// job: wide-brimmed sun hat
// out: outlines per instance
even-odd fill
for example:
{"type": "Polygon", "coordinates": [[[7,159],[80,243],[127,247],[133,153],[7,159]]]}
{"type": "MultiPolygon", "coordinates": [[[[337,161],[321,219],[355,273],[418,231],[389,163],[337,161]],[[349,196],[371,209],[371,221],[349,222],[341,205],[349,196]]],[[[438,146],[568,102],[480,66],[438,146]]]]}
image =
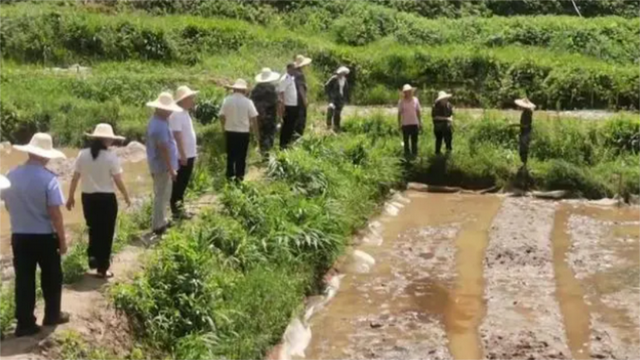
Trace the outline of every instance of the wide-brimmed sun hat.
{"type": "Polygon", "coordinates": [[[450,99],[453,95],[448,93],[444,91],[440,91],[439,90],[438,95],[435,101],[436,103],[442,100],[446,99],[450,99]]]}
{"type": "Polygon", "coordinates": [[[517,106],[526,109],[530,109],[532,110],[536,108],[536,105],[526,98],[521,98],[523,99],[516,99],[514,102],[517,106]]]}
{"type": "Polygon", "coordinates": [[[302,55],[297,55],[294,62],[294,66],[297,68],[299,68],[308,65],[312,62],[312,59],[304,56],[302,55]]]}
{"type": "Polygon", "coordinates": [[[53,148],[53,143],[52,138],[49,134],[45,133],[37,133],[33,135],[28,145],[13,145],[14,149],[38,156],[44,158],[49,159],[62,158],[66,158],[65,154],[60,151],[53,148]]]}
{"type": "Polygon", "coordinates": [[[416,89],[417,88],[413,87],[409,84],[405,84],[402,89],[402,92],[412,91],[416,89]]]}
{"type": "Polygon", "coordinates": [[[10,188],[11,184],[9,180],[4,175],[0,175],[0,190],[4,190],[5,189],[10,188]]]}
{"type": "Polygon", "coordinates": [[[273,82],[279,79],[280,78],[280,74],[276,72],[274,72],[269,68],[263,68],[260,73],[260,74],[256,75],[255,78],[256,82],[261,83],[266,83],[273,82]]]}
{"type": "Polygon", "coordinates": [[[112,126],[105,123],[101,123],[97,125],[92,133],[86,133],[85,135],[92,138],[100,138],[118,140],[123,140],[126,138],[122,136],[118,136],[114,134],[112,126]]]}
{"type": "Polygon", "coordinates": [[[197,95],[200,91],[195,91],[191,89],[187,86],[181,86],[177,88],[175,102],[177,103],[186,98],[197,95]]]}
{"type": "Polygon", "coordinates": [[[226,87],[232,89],[237,90],[247,90],[248,86],[246,81],[243,79],[237,79],[234,84],[233,84],[226,87]]]}
{"type": "Polygon", "coordinates": [[[181,107],[176,104],[171,93],[167,92],[163,92],[159,94],[158,99],[146,103],[146,106],[153,108],[169,111],[175,112],[184,111],[181,107]]]}
{"type": "Polygon", "coordinates": [[[343,74],[348,75],[350,73],[350,69],[344,66],[341,66],[337,69],[336,74],[343,74]]]}

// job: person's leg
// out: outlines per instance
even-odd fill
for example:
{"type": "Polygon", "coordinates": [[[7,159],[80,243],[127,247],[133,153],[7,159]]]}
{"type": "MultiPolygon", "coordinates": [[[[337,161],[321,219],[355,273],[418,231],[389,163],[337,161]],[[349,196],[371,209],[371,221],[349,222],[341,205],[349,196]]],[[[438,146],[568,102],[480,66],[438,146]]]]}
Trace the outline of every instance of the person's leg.
{"type": "Polygon", "coordinates": [[[36,278],[35,280],[37,263],[34,246],[38,246],[26,235],[21,235],[13,234],[12,239],[13,263],[15,275],[15,289],[14,293],[15,299],[15,315],[17,322],[16,335],[21,335],[27,331],[36,327],[36,320],[34,313],[36,298],[36,278]]]}
{"type": "Polygon", "coordinates": [[[448,124],[444,132],[444,138],[446,146],[446,150],[449,152],[453,151],[452,150],[452,128],[450,124],[448,124]]]}
{"type": "Polygon", "coordinates": [[[93,194],[82,193],[81,196],[83,211],[88,231],[89,238],[87,252],[89,269],[94,269],[97,267],[96,256],[96,240],[99,235],[99,231],[96,227],[95,221],[100,218],[100,208],[91,203],[93,194]]]}
{"type": "Polygon", "coordinates": [[[404,125],[406,126],[402,126],[403,144],[405,157],[409,157],[410,153],[409,133],[410,135],[409,126],[404,125]]]}
{"type": "Polygon", "coordinates": [[[304,135],[304,133],[306,126],[307,114],[307,110],[306,106],[302,105],[298,106],[299,111],[294,133],[294,139],[296,140],[304,135]]]}
{"type": "Polygon", "coordinates": [[[333,124],[334,112],[334,108],[329,106],[327,108],[327,112],[326,121],[327,129],[331,129],[333,124]]]}
{"type": "Polygon", "coordinates": [[[153,208],[152,231],[159,231],[164,229],[166,225],[166,207],[170,197],[171,189],[171,177],[166,171],[161,173],[153,174],[152,178],[154,185],[154,201],[153,208]]]}
{"type": "Polygon", "coordinates": [[[188,180],[187,166],[181,165],[180,164],[177,173],[176,181],[172,182],[172,193],[170,201],[170,205],[171,211],[174,217],[179,216],[182,212],[183,207],[182,206],[183,198],[186,188],[188,180]]]}
{"type": "Polygon", "coordinates": [[[435,153],[437,154],[441,154],[441,151],[443,136],[441,127],[435,121],[434,124],[434,133],[436,141],[435,144],[435,153]]]}
{"type": "Polygon", "coordinates": [[[297,120],[298,112],[298,107],[288,106],[285,109],[285,113],[283,119],[283,123],[281,131],[280,144],[280,149],[286,149],[289,145],[292,139],[293,134],[295,130],[295,125],[297,120]]]}
{"type": "Polygon", "coordinates": [[[343,108],[344,104],[340,102],[340,103],[335,104],[336,106],[333,119],[334,123],[333,124],[335,133],[336,132],[340,132],[341,130],[341,115],[343,108]]]}
{"type": "Polygon", "coordinates": [[[245,175],[246,165],[246,160],[250,139],[250,133],[239,133],[237,143],[238,141],[238,156],[236,166],[236,180],[243,181],[245,175]]]}
{"type": "Polygon", "coordinates": [[[232,179],[235,173],[235,169],[234,156],[235,154],[234,149],[234,144],[233,133],[229,132],[225,132],[225,137],[227,157],[227,164],[226,175],[227,179],[232,179]]]}
{"type": "Polygon", "coordinates": [[[268,155],[273,147],[275,134],[276,130],[276,116],[277,115],[273,114],[266,117],[260,126],[260,148],[261,154],[264,159],[268,159],[268,155]]]}
{"type": "Polygon", "coordinates": [[[104,274],[109,270],[110,264],[112,248],[115,232],[115,228],[117,219],[118,205],[115,194],[102,194],[102,199],[101,203],[102,211],[101,227],[102,234],[100,240],[99,252],[97,255],[97,269],[99,273],[104,274]]]}
{"type": "Polygon", "coordinates": [[[415,125],[412,130],[411,135],[411,152],[414,157],[417,157],[418,153],[418,138],[419,130],[417,125],[415,125]]]}
{"type": "Polygon", "coordinates": [[[522,133],[520,134],[519,145],[519,152],[520,158],[523,164],[526,166],[528,159],[529,146],[530,138],[530,134],[528,133],[522,133]]]}
{"type": "Polygon", "coordinates": [[[41,287],[43,296],[45,303],[45,312],[43,324],[48,325],[52,325],[61,321],[61,300],[63,277],[60,255],[58,251],[59,247],[58,239],[54,234],[41,238],[41,247],[39,251],[38,261],[41,271],[41,287]]]}

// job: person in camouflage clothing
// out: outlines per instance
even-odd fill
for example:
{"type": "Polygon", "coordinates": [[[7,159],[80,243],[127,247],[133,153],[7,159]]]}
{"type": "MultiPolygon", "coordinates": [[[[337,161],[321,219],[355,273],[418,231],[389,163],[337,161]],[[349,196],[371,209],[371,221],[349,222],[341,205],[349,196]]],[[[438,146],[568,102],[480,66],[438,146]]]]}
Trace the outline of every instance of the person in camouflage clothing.
{"type": "Polygon", "coordinates": [[[263,158],[267,159],[270,150],[273,148],[275,136],[277,129],[277,114],[278,96],[275,83],[280,78],[280,74],[273,72],[268,68],[263,68],[260,74],[255,77],[257,84],[251,92],[250,97],[254,103],[258,112],[259,146],[263,158]]]}

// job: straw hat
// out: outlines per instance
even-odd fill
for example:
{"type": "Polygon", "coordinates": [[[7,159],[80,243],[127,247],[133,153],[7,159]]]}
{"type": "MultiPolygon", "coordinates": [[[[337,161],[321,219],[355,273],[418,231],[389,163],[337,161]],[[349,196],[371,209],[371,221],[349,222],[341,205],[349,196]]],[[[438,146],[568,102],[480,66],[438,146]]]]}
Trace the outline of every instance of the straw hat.
{"type": "Polygon", "coordinates": [[[280,78],[280,74],[276,72],[272,72],[270,68],[263,68],[260,74],[256,75],[255,80],[259,83],[266,83],[273,82],[279,79],[280,78]]]}
{"type": "Polygon", "coordinates": [[[168,111],[176,112],[183,111],[183,109],[175,103],[172,95],[168,92],[163,92],[159,94],[157,99],[153,101],[146,103],[146,106],[153,108],[160,109],[168,111]]]}
{"type": "Polygon", "coordinates": [[[33,135],[28,145],[14,145],[13,148],[17,150],[29,153],[40,157],[49,159],[60,158],[66,158],[65,154],[60,151],[53,148],[52,138],[49,134],[43,133],[37,133],[33,135]]]}
{"type": "Polygon", "coordinates": [[[412,87],[410,84],[405,84],[402,89],[402,92],[412,91],[416,89],[417,88],[412,87]]]}
{"type": "Polygon", "coordinates": [[[124,140],[126,137],[115,135],[111,125],[104,123],[97,124],[93,132],[84,134],[89,137],[96,138],[101,138],[117,140],[124,140]]]}
{"type": "Polygon", "coordinates": [[[451,98],[454,95],[444,92],[446,91],[439,91],[438,94],[438,96],[435,101],[436,103],[442,100],[451,98]]]}
{"type": "Polygon", "coordinates": [[[180,86],[176,91],[176,97],[175,102],[177,103],[186,98],[197,95],[200,91],[195,91],[191,89],[187,86],[180,86]]]}
{"type": "Polygon", "coordinates": [[[532,110],[536,108],[536,105],[532,103],[529,99],[525,98],[521,98],[523,99],[516,99],[514,102],[517,106],[526,109],[530,109],[532,110]]]}
{"type": "Polygon", "coordinates": [[[294,66],[297,68],[303,67],[310,64],[312,62],[312,58],[308,58],[302,55],[297,55],[294,62],[294,66]]]}
{"type": "Polygon", "coordinates": [[[345,67],[346,66],[340,66],[336,72],[336,74],[343,74],[348,75],[350,72],[349,68],[345,67]]]}
{"type": "Polygon", "coordinates": [[[3,175],[0,175],[0,190],[4,190],[5,189],[10,188],[11,185],[9,180],[3,175]]]}
{"type": "Polygon", "coordinates": [[[248,88],[247,82],[243,79],[237,79],[233,85],[228,86],[226,87],[232,89],[237,90],[247,90],[247,86],[248,88]]]}

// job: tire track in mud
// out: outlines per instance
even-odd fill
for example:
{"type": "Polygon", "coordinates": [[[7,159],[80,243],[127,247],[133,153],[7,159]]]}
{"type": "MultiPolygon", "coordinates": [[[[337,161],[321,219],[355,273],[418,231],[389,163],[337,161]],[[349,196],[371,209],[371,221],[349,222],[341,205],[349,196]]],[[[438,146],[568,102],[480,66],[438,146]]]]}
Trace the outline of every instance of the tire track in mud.
{"type": "Polygon", "coordinates": [[[486,359],[526,359],[537,358],[570,359],[569,350],[565,342],[564,327],[559,307],[554,295],[555,286],[551,244],[550,240],[556,203],[522,198],[506,198],[493,223],[489,245],[486,251],[484,270],[486,284],[487,312],[480,329],[486,359]]]}

